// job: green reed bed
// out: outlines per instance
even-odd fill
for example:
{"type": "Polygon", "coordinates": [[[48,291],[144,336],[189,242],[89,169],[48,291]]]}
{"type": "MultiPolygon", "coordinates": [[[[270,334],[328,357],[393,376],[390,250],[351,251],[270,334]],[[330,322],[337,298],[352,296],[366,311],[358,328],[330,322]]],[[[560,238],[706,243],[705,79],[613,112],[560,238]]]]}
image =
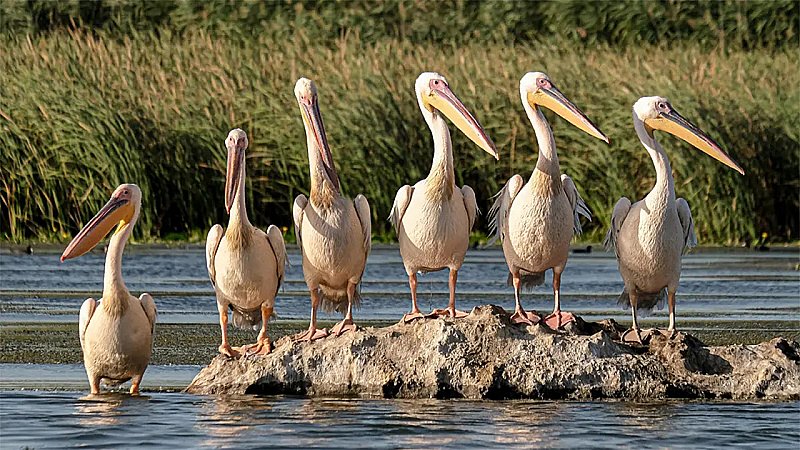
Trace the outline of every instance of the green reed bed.
{"type": "MultiPolygon", "coordinates": [[[[241,126],[250,135],[247,193],[251,220],[258,225],[273,223],[291,229],[291,201],[309,186],[304,131],[293,94],[294,80],[307,75],[318,83],[322,112],[345,194],[364,193],[371,201],[376,238],[392,238],[386,219],[397,188],[427,175],[433,144],[416,102],[412,84],[421,71],[434,69],[446,75],[456,93],[479,119],[499,148],[499,163],[454,131],[457,181],[475,187],[481,211],[488,211],[492,196],[514,172],[529,176],[537,153],[535,138],[519,101],[518,80],[527,71],[542,70],[612,138],[610,147],[550,114],[563,171],[573,177],[595,217],[583,239],[597,242],[607,228],[614,203],[622,195],[639,198],[653,185],[652,163],[633,132],[630,109],[638,96],[659,94],[668,96],[678,110],[710,133],[746,169],[744,178],[676,139],[661,135],[672,162],[678,196],[686,197],[692,207],[700,243],[732,244],[756,238],[763,230],[783,240],[798,239],[800,208],[798,196],[800,89],[797,49],[720,51],[693,44],[586,48],[568,40],[546,43],[419,43],[389,37],[367,44],[350,34],[322,46],[303,28],[287,40],[267,33],[246,38],[225,38],[206,31],[100,33],[61,30],[37,37],[6,37],[0,44],[0,237],[6,240],[67,240],[104,202],[119,182],[137,182],[144,192],[143,213],[135,235],[140,239],[164,238],[175,232],[202,236],[211,224],[225,221],[223,194],[225,155],[223,141],[229,129],[241,126]]],[[[482,219],[477,229],[485,231],[488,225],[482,219]]]]}

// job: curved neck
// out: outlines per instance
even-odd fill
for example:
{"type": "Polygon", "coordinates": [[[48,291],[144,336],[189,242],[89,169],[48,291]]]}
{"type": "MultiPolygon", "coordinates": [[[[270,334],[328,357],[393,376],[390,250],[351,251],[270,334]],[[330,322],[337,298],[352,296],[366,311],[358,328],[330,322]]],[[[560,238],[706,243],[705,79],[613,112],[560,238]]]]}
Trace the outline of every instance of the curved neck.
{"type": "Polygon", "coordinates": [[[226,234],[229,243],[235,246],[240,247],[249,245],[252,226],[248,219],[245,200],[246,169],[243,163],[237,190],[230,213],[228,227],[226,234]]]}
{"type": "Polygon", "coordinates": [[[652,130],[648,130],[644,123],[643,123],[634,112],[634,126],[637,134],[642,144],[647,150],[651,157],[656,171],[656,180],[655,185],[645,199],[649,206],[654,206],[651,202],[658,202],[664,204],[675,203],[674,180],[671,171],[671,167],[667,156],[663,149],[652,134],[652,130]]]}
{"type": "Polygon", "coordinates": [[[539,148],[539,152],[536,165],[536,169],[551,176],[551,178],[560,180],[560,168],[553,135],[552,131],[543,113],[540,108],[530,105],[527,99],[523,98],[523,104],[529,119],[534,129],[539,148]]]}
{"type": "Polygon", "coordinates": [[[308,156],[310,171],[310,201],[315,205],[325,207],[329,207],[339,193],[338,191],[327,177],[321,154],[324,150],[320,148],[319,143],[313,137],[313,132],[309,129],[307,124],[304,124],[306,129],[308,156]]]}
{"type": "Polygon", "coordinates": [[[434,146],[434,153],[431,168],[427,178],[426,178],[429,188],[427,189],[428,195],[434,198],[448,199],[452,196],[455,185],[455,181],[451,138],[447,124],[441,113],[435,110],[431,112],[420,103],[420,108],[430,129],[432,135],[434,146]]]}
{"type": "Polygon", "coordinates": [[[121,226],[112,236],[109,242],[106,254],[104,277],[103,300],[101,304],[106,311],[112,314],[121,314],[126,309],[130,294],[123,280],[121,267],[122,263],[122,257],[125,246],[132,232],[133,227],[138,218],[140,211],[140,204],[136,204],[134,214],[130,221],[121,226]]]}

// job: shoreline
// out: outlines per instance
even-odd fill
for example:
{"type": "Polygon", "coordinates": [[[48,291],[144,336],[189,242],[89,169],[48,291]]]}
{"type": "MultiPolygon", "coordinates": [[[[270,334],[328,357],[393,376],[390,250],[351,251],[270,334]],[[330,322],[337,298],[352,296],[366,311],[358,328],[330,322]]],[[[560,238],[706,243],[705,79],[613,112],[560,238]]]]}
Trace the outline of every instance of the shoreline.
{"type": "MultiPolygon", "coordinates": [[[[0,324],[0,363],[45,364],[74,364],[83,362],[77,329],[78,323],[10,322],[0,324]]],[[[156,324],[156,334],[151,365],[204,365],[217,355],[220,335],[218,324],[181,324],[156,324]]],[[[789,340],[800,341],[800,327],[797,321],[781,321],[706,321],[694,323],[683,330],[693,335],[709,346],[732,345],[748,345],[771,340],[779,336],[789,340]],[[785,330],[779,332],[771,331],[776,329],[785,330]]],[[[285,336],[303,331],[309,324],[304,320],[280,320],[270,321],[269,334],[273,343],[285,336]]],[[[232,345],[236,346],[254,342],[258,332],[231,328],[229,330],[232,345]]],[[[377,320],[364,320],[357,323],[361,328],[373,327],[378,328],[393,325],[397,321],[377,320]]],[[[663,320],[642,320],[643,329],[663,324],[663,320]]],[[[335,321],[319,321],[319,327],[329,328],[334,325],[335,321]]],[[[624,327],[629,324],[620,322],[624,327]]]]}

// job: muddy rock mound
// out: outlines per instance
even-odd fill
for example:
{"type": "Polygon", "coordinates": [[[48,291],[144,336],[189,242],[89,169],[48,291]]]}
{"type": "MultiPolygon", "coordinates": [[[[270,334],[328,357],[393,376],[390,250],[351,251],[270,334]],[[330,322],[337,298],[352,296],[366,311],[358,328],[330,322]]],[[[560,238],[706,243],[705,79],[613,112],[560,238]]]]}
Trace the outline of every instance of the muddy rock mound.
{"type": "Polygon", "coordinates": [[[554,399],[589,399],[612,398],[639,400],[674,398],[737,399],[800,399],[800,345],[780,338],[756,345],[709,347],[690,335],[679,333],[671,337],[653,332],[644,346],[619,342],[621,327],[610,320],[594,323],[577,320],[567,333],[556,333],[540,325],[525,327],[511,324],[508,313],[499,307],[490,305],[475,308],[469,317],[460,320],[428,319],[381,328],[369,328],[312,342],[295,342],[288,336],[276,342],[274,351],[266,356],[248,356],[235,359],[218,356],[196,376],[186,391],[203,394],[240,394],[332,396],[367,396],[391,398],[554,399]]]}

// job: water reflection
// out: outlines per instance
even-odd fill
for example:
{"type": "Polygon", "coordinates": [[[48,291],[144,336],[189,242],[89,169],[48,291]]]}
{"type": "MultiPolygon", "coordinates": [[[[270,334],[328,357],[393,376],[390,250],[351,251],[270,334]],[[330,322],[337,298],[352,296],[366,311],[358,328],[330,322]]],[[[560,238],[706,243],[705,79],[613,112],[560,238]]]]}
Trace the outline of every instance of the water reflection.
{"type": "Polygon", "coordinates": [[[269,401],[262,398],[251,396],[220,396],[208,398],[212,401],[203,402],[194,427],[200,432],[207,435],[207,439],[202,442],[206,446],[217,447],[233,441],[237,436],[244,435],[256,427],[265,425],[269,422],[268,418],[272,408],[269,401]]]}
{"type": "Polygon", "coordinates": [[[132,396],[128,394],[111,392],[92,396],[92,394],[79,398],[76,404],[75,413],[78,417],[78,422],[82,425],[94,427],[101,426],[117,425],[122,424],[126,408],[121,407],[137,402],[147,402],[150,397],[141,395],[136,396],[132,396]]]}

